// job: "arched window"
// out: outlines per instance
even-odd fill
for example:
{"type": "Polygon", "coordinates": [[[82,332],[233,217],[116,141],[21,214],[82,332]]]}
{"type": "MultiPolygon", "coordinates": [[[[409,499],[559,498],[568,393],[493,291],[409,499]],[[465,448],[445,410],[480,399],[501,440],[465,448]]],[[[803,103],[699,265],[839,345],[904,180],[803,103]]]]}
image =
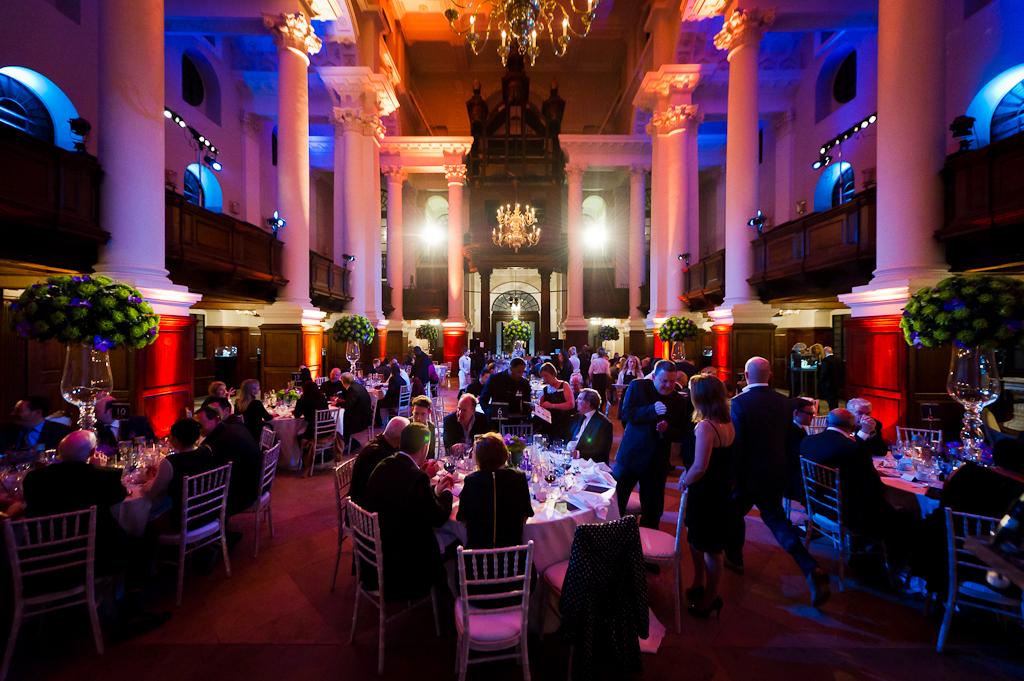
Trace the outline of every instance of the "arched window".
{"type": "Polygon", "coordinates": [[[182,97],[185,102],[193,106],[199,107],[205,99],[205,88],[201,74],[195,63],[189,55],[183,53],[182,58],[181,78],[182,88],[182,97]]]}
{"type": "Polygon", "coordinates": [[[840,64],[835,74],[832,90],[834,100],[841,104],[847,103],[855,98],[857,89],[857,55],[855,50],[847,55],[840,64]]]}
{"type": "Polygon", "coordinates": [[[54,141],[54,130],[53,121],[44,103],[27,87],[22,83],[9,76],[0,74],[0,124],[4,124],[51,143],[54,141]]]}
{"type": "Polygon", "coordinates": [[[1009,137],[1024,131],[1024,81],[1020,81],[1008,91],[1000,101],[993,113],[990,128],[990,138],[992,142],[1009,137]]]}
{"type": "Polygon", "coordinates": [[[195,163],[194,163],[187,166],[184,176],[184,197],[189,202],[202,207],[209,211],[218,213],[222,212],[223,206],[222,191],[214,172],[195,163]]]}
{"type": "Polygon", "coordinates": [[[18,66],[6,66],[0,69],[0,124],[14,127],[35,137],[52,143],[59,147],[73,151],[77,149],[68,121],[79,117],[78,111],[64,92],[52,81],[34,70],[18,66]]]}
{"type": "Polygon", "coordinates": [[[852,166],[847,162],[843,161],[831,165],[824,169],[816,185],[814,197],[814,211],[825,211],[851,200],[855,193],[855,176],[852,166]]]}

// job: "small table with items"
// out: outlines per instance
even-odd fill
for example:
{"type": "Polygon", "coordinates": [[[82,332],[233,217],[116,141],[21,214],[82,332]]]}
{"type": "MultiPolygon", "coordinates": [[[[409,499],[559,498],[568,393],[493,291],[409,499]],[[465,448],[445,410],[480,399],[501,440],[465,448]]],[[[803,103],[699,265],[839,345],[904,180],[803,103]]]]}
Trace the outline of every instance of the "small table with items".
{"type": "Polygon", "coordinates": [[[882,481],[887,487],[887,499],[897,507],[916,509],[922,518],[926,517],[939,507],[943,482],[938,478],[947,476],[953,468],[938,457],[905,457],[896,452],[894,447],[893,453],[883,457],[874,457],[874,464],[882,481]],[[895,458],[894,453],[900,458],[895,458]]]}

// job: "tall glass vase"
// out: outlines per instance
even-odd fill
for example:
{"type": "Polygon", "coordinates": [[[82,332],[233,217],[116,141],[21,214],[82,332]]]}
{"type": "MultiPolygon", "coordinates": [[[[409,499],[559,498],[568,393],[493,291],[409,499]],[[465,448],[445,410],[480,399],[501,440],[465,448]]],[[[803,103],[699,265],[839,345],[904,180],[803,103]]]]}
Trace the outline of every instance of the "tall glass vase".
{"type": "Polygon", "coordinates": [[[360,351],[359,344],[354,341],[346,341],[345,346],[345,354],[346,358],[350,363],[350,372],[354,374],[356,373],[356,364],[360,357],[360,351]]]}
{"type": "Polygon", "coordinates": [[[65,400],[79,409],[79,429],[95,430],[95,404],[100,393],[112,390],[112,375],[109,354],[94,349],[88,345],[67,345],[65,363],[61,383],[61,392],[65,400]]]}
{"type": "Polygon", "coordinates": [[[952,351],[949,374],[947,380],[947,393],[965,408],[961,437],[965,458],[977,462],[981,460],[981,447],[984,442],[984,434],[982,427],[981,411],[997,399],[1000,391],[1000,381],[994,351],[976,346],[960,348],[955,346],[952,351]]]}
{"type": "Polygon", "coordinates": [[[686,360],[686,356],[685,343],[682,341],[671,341],[670,358],[673,362],[680,362],[686,360]]]}

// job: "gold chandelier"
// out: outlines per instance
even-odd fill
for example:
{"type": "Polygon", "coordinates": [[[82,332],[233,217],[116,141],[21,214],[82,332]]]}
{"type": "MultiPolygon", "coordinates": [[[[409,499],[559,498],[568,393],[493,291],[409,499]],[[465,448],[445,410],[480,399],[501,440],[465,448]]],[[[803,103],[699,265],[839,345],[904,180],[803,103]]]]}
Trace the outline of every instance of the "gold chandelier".
{"type": "Polygon", "coordinates": [[[507,204],[498,208],[497,213],[497,225],[492,231],[492,242],[498,246],[507,246],[517,253],[520,248],[536,245],[539,241],[541,230],[536,225],[536,216],[535,209],[529,205],[522,206],[517,202],[516,204],[507,204]]]}
{"type": "Polygon", "coordinates": [[[496,49],[504,67],[514,44],[519,54],[529,59],[529,64],[533,66],[539,53],[538,41],[547,37],[556,56],[563,57],[572,37],[586,37],[590,30],[600,0],[447,0],[451,6],[443,12],[453,31],[466,39],[474,54],[479,54],[493,33],[500,35],[501,44],[496,49]]]}

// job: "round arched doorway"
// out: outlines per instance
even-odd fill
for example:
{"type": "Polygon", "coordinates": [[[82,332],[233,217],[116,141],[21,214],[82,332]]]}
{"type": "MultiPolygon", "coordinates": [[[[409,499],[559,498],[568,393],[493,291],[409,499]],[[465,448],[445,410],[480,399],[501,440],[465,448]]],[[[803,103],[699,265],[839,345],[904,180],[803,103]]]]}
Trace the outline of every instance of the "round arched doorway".
{"type": "Polygon", "coordinates": [[[535,343],[540,320],[540,307],[538,301],[532,294],[522,290],[515,289],[501,293],[495,300],[491,308],[491,336],[494,340],[494,350],[499,353],[511,354],[512,348],[512,343],[506,340],[503,333],[505,323],[517,318],[527,323],[531,329],[531,336],[526,348],[530,355],[535,354],[535,343]]]}

